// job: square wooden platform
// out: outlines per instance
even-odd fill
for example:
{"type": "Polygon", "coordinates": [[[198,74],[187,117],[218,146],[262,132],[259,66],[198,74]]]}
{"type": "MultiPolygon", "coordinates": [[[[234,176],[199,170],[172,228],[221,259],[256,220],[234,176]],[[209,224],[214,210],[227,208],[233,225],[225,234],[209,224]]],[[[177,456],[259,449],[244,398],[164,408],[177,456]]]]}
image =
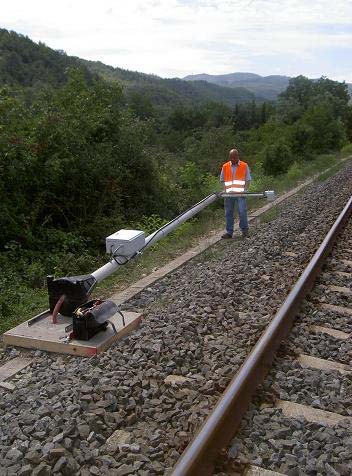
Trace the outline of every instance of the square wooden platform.
{"type": "Polygon", "coordinates": [[[72,340],[66,343],[65,340],[66,333],[64,329],[72,323],[72,318],[66,317],[58,314],[57,324],[52,324],[52,317],[49,310],[42,314],[40,318],[34,322],[30,319],[8,331],[3,336],[3,342],[7,345],[17,346],[22,347],[80,356],[92,356],[102,352],[109,348],[114,342],[131,332],[139,326],[142,316],[133,312],[123,312],[126,326],[123,326],[122,319],[120,314],[116,314],[109,320],[115,324],[116,334],[110,324],[105,331],[101,331],[88,341],[76,340],[72,340]]]}

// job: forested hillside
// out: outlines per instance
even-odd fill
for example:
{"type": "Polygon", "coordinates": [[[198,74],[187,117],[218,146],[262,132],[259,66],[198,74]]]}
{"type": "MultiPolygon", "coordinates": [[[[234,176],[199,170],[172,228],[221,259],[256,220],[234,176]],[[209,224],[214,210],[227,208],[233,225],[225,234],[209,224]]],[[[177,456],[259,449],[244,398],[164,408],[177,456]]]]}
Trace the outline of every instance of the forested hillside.
{"type": "Polygon", "coordinates": [[[184,104],[199,104],[211,101],[222,102],[230,106],[240,103],[251,101],[255,98],[254,94],[242,87],[236,88],[227,88],[201,81],[189,82],[178,79],[163,79],[156,76],[111,67],[99,62],[91,62],[67,55],[62,51],[54,51],[42,43],[36,44],[30,38],[0,28],[0,84],[19,85],[24,87],[41,88],[47,85],[56,87],[62,85],[66,82],[65,73],[69,67],[80,68],[87,81],[91,81],[93,77],[99,76],[108,81],[118,81],[124,85],[124,94],[128,102],[140,100],[139,96],[143,94],[143,101],[156,106],[172,106],[184,104]]]}
{"type": "MultiPolygon", "coordinates": [[[[2,44],[6,43],[6,51],[15,53],[4,60],[4,49],[1,54],[0,123],[0,316],[15,316],[29,291],[43,286],[43,277],[50,272],[59,275],[91,272],[94,262],[103,254],[105,237],[120,228],[133,227],[142,228],[149,232],[219,187],[218,175],[231,147],[239,147],[241,155],[251,166],[255,186],[260,187],[266,177],[293,174],[321,154],[339,150],[352,140],[352,112],[346,85],[323,78],[314,82],[302,76],[290,80],[288,87],[279,97],[277,103],[252,101],[231,106],[217,102],[201,102],[194,100],[186,86],[182,94],[187,100],[176,104],[172,101],[163,103],[155,89],[155,98],[141,89],[126,93],[126,79],[139,85],[139,73],[125,72],[121,81],[116,81],[115,71],[103,66],[104,74],[83,64],[22,37],[1,32],[2,44]],[[38,70],[42,70],[45,86],[39,80],[38,70]],[[17,48],[20,40],[29,48],[17,48]]],[[[151,78],[145,74],[145,83],[151,78]]]]}
{"type": "Polygon", "coordinates": [[[48,47],[42,43],[37,44],[28,38],[15,32],[0,29],[0,85],[9,85],[40,88],[47,85],[56,87],[64,84],[67,80],[66,72],[68,68],[80,68],[87,81],[92,81],[92,75],[86,67],[76,58],[68,56],[62,51],[55,51],[48,47]]]}

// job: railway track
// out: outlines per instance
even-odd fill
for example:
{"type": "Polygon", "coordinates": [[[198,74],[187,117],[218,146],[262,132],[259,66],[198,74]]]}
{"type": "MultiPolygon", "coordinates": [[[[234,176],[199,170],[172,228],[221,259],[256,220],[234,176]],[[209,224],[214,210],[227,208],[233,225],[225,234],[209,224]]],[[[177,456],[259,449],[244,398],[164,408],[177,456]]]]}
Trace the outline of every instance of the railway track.
{"type": "MultiPolygon", "coordinates": [[[[0,388],[0,458],[3,474],[45,474],[140,476],[169,474],[192,437],[203,422],[290,290],[350,195],[351,164],[325,182],[310,185],[300,196],[293,197],[277,214],[276,220],[262,225],[247,241],[235,240],[222,241],[169,275],[145,289],[125,304],[126,309],[142,311],[145,317],[141,328],[100,356],[87,359],[31,351],[23,353],[17,349],[6,349],[0,356],[0,364],[6,364],[18,358],[28,358],[31,363],[4,382],[8,388],[0,388]]],[[[239,453],[244,460],[247,452],[239,453]]],[[[338,285],[343,286],[342,275],[338,285]]]]}
{"type": "Polygon", "coordinates": [[[239,427],[239,434],[231,443],[228,450],[224,472],[215,471],[218,476],[228,474],[267,475],[271,474],[295,476],[312,475],[348,475],[352,474],[352,293],[352,224],[349,220],[352,213],[352,196],[278,312],[234,378],[197,436],[186,450],[171,474],[184,476],[214,474],[213,467],[216,455],[228,441],[231,434],[239,427]],[[266,374],[276,351],[281,344],[279,354],[256,399],[256,403],[247,416],[246,411],[254,391],[266,374]],[[303,302],[297,321],[288,339],[283,340],[289,332],[297,311],[303,302]],[[308,299],[304,301],[305,296],[311,291],[318,274],[318,281],[308,299]],[[332,257],[326,258],[336,242],[332,257]]]}

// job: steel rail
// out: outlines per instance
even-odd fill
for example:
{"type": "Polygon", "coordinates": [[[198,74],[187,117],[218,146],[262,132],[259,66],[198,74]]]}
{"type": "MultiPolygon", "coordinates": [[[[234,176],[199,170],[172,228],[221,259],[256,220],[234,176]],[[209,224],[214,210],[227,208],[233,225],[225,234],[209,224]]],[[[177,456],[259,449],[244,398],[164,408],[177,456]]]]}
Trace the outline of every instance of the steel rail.
{"type": "Polygon", "coordinates": [[[309,263],[292,289],[283,304],[250,353],[197,434],[183,453],[173,469],[172,476],[206,476],[212,474],[215,460],[219,453],[229,442],[239,427],[241,419],[247,410],[252,396],[258,385],[262,382],[272,363],[276,352],[282,341],[290,331],[296,314],[301,303],[313,286],[316,278],[322,267],[323,263],[337,239],[338,235],[345,225],[352,212],[352,197],[351,197],[309,263]]]}

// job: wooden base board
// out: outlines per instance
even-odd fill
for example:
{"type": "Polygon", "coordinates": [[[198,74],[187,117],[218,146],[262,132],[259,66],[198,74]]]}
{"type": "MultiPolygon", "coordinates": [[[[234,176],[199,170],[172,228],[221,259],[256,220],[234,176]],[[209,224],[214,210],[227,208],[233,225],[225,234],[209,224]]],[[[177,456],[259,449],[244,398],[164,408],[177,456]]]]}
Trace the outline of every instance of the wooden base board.
{"type": "Polygon", "coordinates": [[[132,312],[124,312],[125,322],[125,327],[122,323],[122,319],[120,314],[116,314],[109,320],[115,324],[116,334],[110,324],[105,331],[100,332],[88,341],[76,340],[72,340],[66,344],[64,340],[66,336],[65,329],[68,325],[72,324],[72,318],[66,317],[59,314],[57,324],[52,324],[52,317],[49,311],[46,311],[39,320],[28,325],[31,320],[24,322],[12,329],[6,332],[3,336],[3,342],[7,345],[16,346],[35,349],[80,356],[92,356],[102,352],[110,347],[112,343],[128,334],[140,325],[142,315],[132,312]]]}

